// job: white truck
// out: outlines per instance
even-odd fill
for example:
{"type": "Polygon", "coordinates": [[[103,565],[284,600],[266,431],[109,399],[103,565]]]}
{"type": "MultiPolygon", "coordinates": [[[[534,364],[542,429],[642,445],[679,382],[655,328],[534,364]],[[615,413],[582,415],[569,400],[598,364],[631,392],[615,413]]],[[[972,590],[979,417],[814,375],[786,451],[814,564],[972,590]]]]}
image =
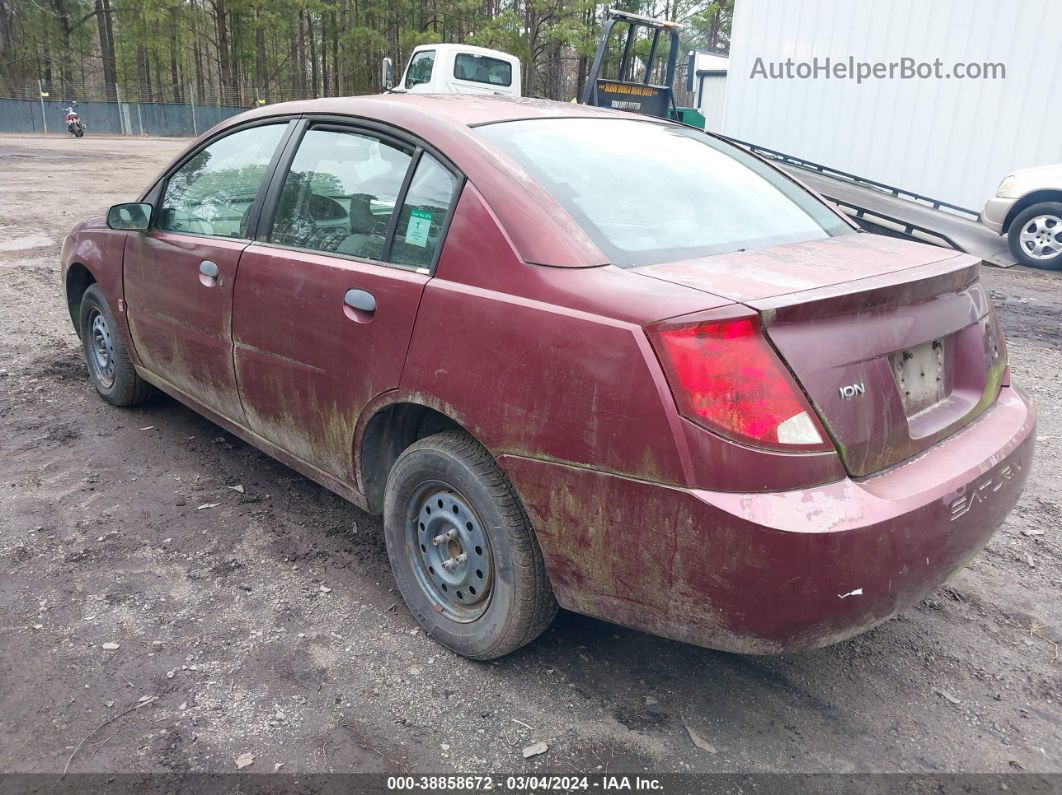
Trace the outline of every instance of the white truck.
{"type": "Polygon", "coordinates": [[[446,93],[498,95],[514,97],[521,97],[521,65],[519,60],[511,54],[491,49],[459,44],[430,44],[417,46],[413,51],[399,83],[394,85],[393,66],[390,57],[383,60],[382,81],[384,90],[397,93],[446,93]]]}

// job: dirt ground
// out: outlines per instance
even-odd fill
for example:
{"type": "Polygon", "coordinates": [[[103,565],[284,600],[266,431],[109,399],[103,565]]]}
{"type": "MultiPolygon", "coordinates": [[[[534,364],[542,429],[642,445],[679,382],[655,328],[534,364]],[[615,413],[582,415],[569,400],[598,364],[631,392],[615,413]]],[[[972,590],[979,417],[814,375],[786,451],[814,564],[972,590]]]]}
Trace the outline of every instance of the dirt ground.
{"type": "Polygon", "coordinates": [[[896,619],[854,640],[814,653],[779,657],[748,657],[703,650],[563,612],[538,643],[489,665],[460,659],[426,638],[403,606],[389,571],[379,522],[167,398],[127,412],[104,405],[90,386],[61,293],[58,260],[61,240],[76,221],[133,198],[187,142],[163,139],[30,137],[0,136],[0,636],[0,771],[55,772],[69,763],[72,771],[230,771],[242,753],[255,755],[250,771],[312,771],[557,772],[836,771],[1062,772],[1060,523],[1062,510],[1062,273],[986,269],[984,277],[1002,313],[1014,379],[1034,395],[1040,414],[1038,458],[1022,501],[984,552],[948,584],[896,619]],[[525,761],[521,748],[545,741],[549,752],[525,761]],[[715,749],[713,754],[692,744],[686,723],[715,749]],[[145,697],[156,699],[92,732],[145,697]]]}

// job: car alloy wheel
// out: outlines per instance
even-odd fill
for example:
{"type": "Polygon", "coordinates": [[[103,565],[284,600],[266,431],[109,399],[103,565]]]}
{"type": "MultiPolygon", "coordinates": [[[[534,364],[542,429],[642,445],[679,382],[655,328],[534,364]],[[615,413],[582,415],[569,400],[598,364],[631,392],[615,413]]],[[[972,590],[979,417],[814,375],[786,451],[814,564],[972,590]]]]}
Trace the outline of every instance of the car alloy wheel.
{"type": "Polygon", "coordinates": [[[1032,260],[1050,260],[1058,256],[1062,249],[1062,218],[1053,215],[1043,214],[1029,219],[1022,227],[1019,237],[1019,242],[1022,249],[1032,260]]]}

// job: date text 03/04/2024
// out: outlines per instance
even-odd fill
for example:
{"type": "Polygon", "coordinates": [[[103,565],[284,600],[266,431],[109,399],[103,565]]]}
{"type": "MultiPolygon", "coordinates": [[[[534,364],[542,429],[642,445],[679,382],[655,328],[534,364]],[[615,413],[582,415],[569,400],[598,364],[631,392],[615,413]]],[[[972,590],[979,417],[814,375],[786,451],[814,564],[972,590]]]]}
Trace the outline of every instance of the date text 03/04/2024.
{"type": "Polygon", "coordinates": [[[649,776],[609,775],[587,776],[525,775],[493,776],[488,775],[448,775],[444,776],[393,776],[387,778],[387,790],[393,792],[454,791],[497,791],[509,793],[548,791],[661,791],[664,787],[659,779],[649,776]]]}

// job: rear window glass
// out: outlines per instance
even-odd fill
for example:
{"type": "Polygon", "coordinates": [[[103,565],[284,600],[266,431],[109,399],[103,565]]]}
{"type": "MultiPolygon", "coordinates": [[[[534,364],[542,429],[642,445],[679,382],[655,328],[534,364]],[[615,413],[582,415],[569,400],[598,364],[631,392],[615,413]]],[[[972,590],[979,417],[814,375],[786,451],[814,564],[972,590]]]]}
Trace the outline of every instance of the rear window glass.
{"type": "Polygon", "coordinates": [[[475,129],[509,155],[577,221],[614,265],[630,267],[824,238],[855,231],[820,200],[743,150],[695,130],[651,121],[598,118],[516,120],[480,126],[475,129]]]}
{"type": "Polygon", "coordinates": [[[455,56],[454,78],[504,87],[510,86],[512,82],[512,68],[509,62],[489,57],[467,53],[460,53],[455,56]]]}

